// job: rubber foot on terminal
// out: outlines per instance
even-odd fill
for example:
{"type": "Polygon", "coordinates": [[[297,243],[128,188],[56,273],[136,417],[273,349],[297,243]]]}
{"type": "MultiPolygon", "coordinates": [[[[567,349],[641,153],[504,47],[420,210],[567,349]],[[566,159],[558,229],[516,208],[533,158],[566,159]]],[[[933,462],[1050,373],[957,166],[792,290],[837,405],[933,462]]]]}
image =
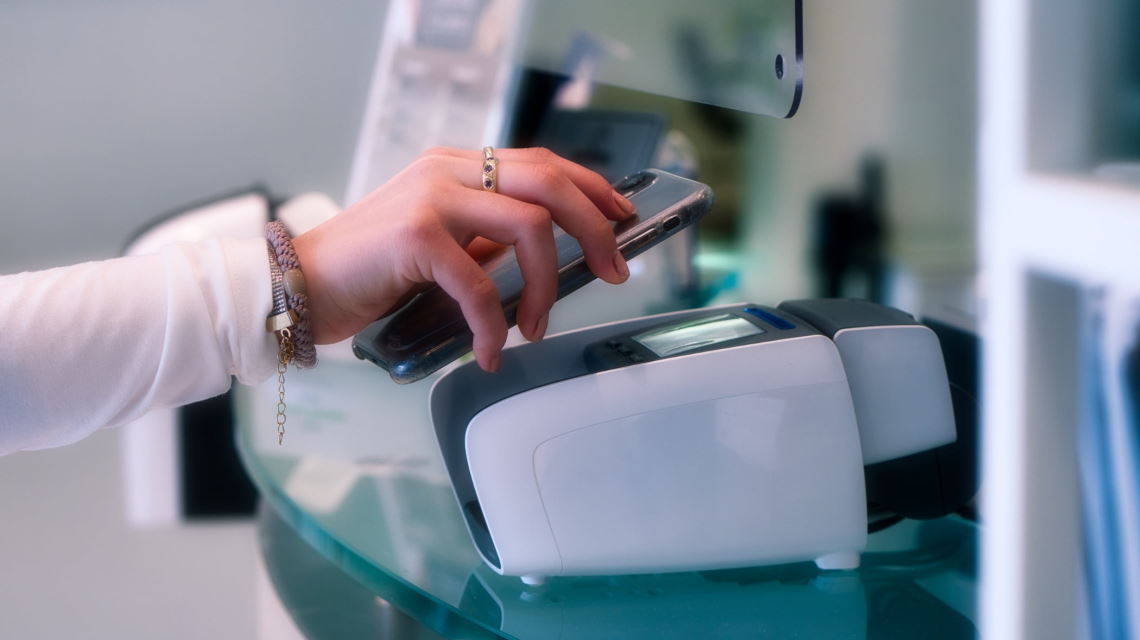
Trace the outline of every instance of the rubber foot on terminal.
{"type": "Polygon", "coordinates": [[[855,551],[842,551],[828,554],[818,557],[814,560],[817,567],[823,570],[850,570],[857,569],[860,565],[860,554],[855,551]]]}

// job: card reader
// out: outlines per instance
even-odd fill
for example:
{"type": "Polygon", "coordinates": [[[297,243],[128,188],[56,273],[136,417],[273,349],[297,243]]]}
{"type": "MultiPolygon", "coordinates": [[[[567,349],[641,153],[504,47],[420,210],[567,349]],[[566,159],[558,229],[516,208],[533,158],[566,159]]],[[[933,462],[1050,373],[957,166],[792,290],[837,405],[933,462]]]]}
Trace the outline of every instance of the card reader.
{"type": "Polygon", "coordinates": [[[539,583],[545,576],[649,573],[726,568],[811,560],[823,569],[854,568],[866,543],[868,520],[863,465],[944,445],[955,439],[953,407],[937,337],[905,313],[863,301],[794,301],[777,307],[743,304],[677,312],[585,328],[504,350],[500,373],[488,374],[469,362],[439,379],[431,391],[430,408],[439,446],[470,533],[482,557],[494,571],[539,583]]]}

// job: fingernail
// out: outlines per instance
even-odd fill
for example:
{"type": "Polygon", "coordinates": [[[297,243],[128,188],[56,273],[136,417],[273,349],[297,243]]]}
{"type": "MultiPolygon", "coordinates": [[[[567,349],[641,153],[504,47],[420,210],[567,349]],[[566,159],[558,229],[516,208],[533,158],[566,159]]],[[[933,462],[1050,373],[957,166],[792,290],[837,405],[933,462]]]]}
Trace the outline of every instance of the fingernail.
{"type": "Polygon", "coordinates": [[[623,282],[629,278],[629,271],[627,263],[620,251],[616,251],[613,258],[613,264],[615,269],[623,282]]]}
{"type": "Polygon", "coordinates": [[[636,208],[631,201],[616,191],[612,192],[615,200],[618,205],[627,215],[627,216],[632,215],[636,212],[636,208]]]}
{"type": "Polygon", "coordinates": [[[493,356],[492,356],[488,364],[488,371],[492,373],[496,373],[499,371],[501,364],[501,353],[497,353],[493,356]]]}
{"type": "Polygon", "coordinates": [[[545,334],[549,317],[549,312],[548,312],[536,320],[531,327],[530,331],[525,334],[527,338],[531,342],[537,342],[542,340],[545,334]]]}
{"type": "Polygon", "coordinates": [[[548,327],[549,319],[549,312],[544,314],[536,325],[536,330],[534,334],[535,338],[534,341],[541,341],[544,337],[548,327]]]}

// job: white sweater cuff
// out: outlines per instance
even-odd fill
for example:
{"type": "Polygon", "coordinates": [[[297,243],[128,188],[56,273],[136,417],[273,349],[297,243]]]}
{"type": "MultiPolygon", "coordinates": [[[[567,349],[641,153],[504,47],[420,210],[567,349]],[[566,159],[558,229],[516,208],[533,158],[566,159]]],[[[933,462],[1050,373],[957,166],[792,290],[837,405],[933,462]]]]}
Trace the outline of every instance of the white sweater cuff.
{"type": "Polygon", "coordinates": [[[230,371],[242,384],[257,384],[269,377],[276,370],[277,356],[277,341],[265,328],[265,320],[272,308],[272,297],[266,240],[259,238],[246,239],[223,239],[222,243],[230,291],[233,297],[234,321],[232,334],[225,337],[229,342],[230,371]]]}

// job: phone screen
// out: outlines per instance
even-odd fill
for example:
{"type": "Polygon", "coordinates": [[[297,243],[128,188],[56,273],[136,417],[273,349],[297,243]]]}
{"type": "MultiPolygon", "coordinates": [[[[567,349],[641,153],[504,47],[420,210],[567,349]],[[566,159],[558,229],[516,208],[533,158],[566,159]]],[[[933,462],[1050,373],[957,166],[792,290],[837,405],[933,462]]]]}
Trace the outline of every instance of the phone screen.
{"type": "Polygon", "coordinates": [[[688,321],[633,336],[634,340],[660,357],[666,357],[690,351],[694,349],[766,332],[753,323],[733,314],[723,314],[688,321]]]}

